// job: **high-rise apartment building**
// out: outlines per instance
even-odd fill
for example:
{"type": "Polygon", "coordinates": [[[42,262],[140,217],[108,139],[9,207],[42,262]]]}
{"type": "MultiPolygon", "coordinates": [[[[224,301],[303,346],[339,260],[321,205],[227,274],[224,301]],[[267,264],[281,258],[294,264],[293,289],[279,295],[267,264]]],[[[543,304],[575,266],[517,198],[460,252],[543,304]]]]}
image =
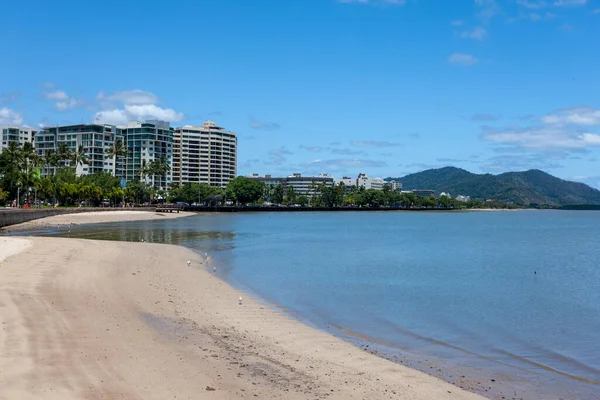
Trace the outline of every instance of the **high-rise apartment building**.
{"type": "Polygon", "coordinates": [[[0,126],[0,154],[3,149],[9,146],[11,142],[15,142],[20,146],[27,142],[33,142],[35,133],[35,129],[15,126],[0,126]]]}
{"type": "Polygon", "coordinates": [[[123,176],[129,181],[133,181],[142,178],[146,182],[157,188],[165,190],[167,189],[172,180],[173,140],[173,130],[168,122],[156,120],[149,120],[145,122],[130,122],[126,125],[117,127],[117,137],[122,137],[128,151],[125,162],[125,168],[123,176]],[[163,176],[143,173],[144,167],[149,166],[151,162],[160,160],[164,158],[170,168],[167,174],[163,176]]]}
{"type": "MultiPolygon", "coordinates": [[[[89,161],[83,164],[71,165],[76,168],[76,174],[79,176],[105,171],[105,172],[114,173],[114,160],[106,158],[105,153],[106,149],[113,145],[116,133],[116,127],[112,125],[86,124],[80,124],[76,125],[47,127],[35,134],[35,149],[39,156],[45,156],[50,149],[58,153],[62,143],[71,151],[76,153],[81,145],[89,161]]],[[[55,168],[45,164],[42,170],[42,175],[49,175],[54,173],[55,168]]],[[[61,165],[70,165],[73,163],[69,160],[61,160],[61,165]]]]}
{"type": "Polygon", "coordinates": [[[180,184],[187,183],[204,183],[219,187],[225,187],[227,183],[235,178],[237,173],[237,134],[217,126],[214,121],[207,121],[200,127],[187,125],[174,130],[173,162],[172,167],[173,181],[180,184]]]}

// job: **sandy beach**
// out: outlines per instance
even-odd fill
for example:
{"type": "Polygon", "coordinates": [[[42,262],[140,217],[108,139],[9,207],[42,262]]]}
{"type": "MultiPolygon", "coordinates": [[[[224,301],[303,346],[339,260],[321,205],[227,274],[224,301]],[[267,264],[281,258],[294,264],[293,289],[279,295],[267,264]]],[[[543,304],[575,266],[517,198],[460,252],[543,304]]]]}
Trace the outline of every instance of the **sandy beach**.
{"type": "Polygon", "coordinates": [[[118,211],[101,211],[78,213],[58,215],[26,222],[4,228],[1,230],[9,231],[28,230],[33,229],[97,223],[114,222],[120,222],[161,219],[168,218],[181,218],[197,214],[190,212],[168,213],[159,213],[152,211],[134,211],[120,210],[118,211]]]}
{"type": "Polygon", "coordinates": [[[109,242],[75,239],[35,238],[2,238],[0,245],[0,289],[0,399],[237,399],[242,398],[327,399],[477,399],[482,398],[433,377],[377,357],[335,337],[304,325],[234,289],[213,275],[204,257],[182,247],[160,244],[109,242]]]}

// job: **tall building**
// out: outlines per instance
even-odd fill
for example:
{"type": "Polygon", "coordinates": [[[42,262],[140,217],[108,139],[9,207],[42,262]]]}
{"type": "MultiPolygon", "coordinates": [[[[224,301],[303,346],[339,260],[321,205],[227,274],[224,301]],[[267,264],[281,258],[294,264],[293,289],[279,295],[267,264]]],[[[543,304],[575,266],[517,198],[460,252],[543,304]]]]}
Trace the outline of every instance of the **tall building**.
{"type": "MultiPolygon", "coordinates": [[[[112,125],[86,124],[79,124],[77,125],[47,127],[36,133],[34,142],[37,154],[44,157],[50,149],[57,153],[62,144],[65,144],[73,152],[77,151],[79,146],[83,146],[84,153],[90,162],[83,164],[73,165],[76,169],[77,176],[104,172],[114,173],[114,160],[106,158],[105,153],[106,149],[113,145],[116,133],[116,127],[112,125]]],[[[47,165],[42,169],[42,175],[49,175],[54,173],[55,168],[47,165]]],[[[71,165],[71,160],[62,160],[60,165],[71,165]]]]}
{"type": "Polygon", "coordinates": [[[217,126],[214,121],[206,121],[201,127],[187,125],[174,130],[173,167],[172,165],[173,181],[180,184],[187,183],[203,183],[219,187],[225,187],[227,183],[235,178],[237,173],[237,134],[217,126]]]}
{"type": "Polygon", "coordinates": [[[9,146],[11,142],[14,142],[21,146],[27,142],[33,142],[35,133],[35,129],[15,126],[0,126],[0,154],[3,149],[9,146]]]}
{"type": "Polygon", "coordinates": [[[155,187],[166,190],[172,179],[173,143],[173,130],[168,122],[156,120],[148,120],[145,122],[134,121],[122,126],[118,126],[116,130],[117,136],[123,139],[128,151],[125,162],[125,168],[122,175],[128,181],[135,181],[142,177],[140,173],[146,165],[154,161],[165,159],[170,168],[166,176],[143,175],[143,180],[155,187]]]}

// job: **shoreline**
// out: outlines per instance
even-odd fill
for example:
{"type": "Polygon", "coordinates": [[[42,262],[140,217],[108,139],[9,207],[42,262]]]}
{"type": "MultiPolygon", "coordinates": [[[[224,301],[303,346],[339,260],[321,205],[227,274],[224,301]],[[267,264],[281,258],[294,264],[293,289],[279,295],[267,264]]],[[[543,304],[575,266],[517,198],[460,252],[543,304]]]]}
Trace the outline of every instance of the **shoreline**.
{"type": "Polygon", "coordinates": [[[168,219],[181,218],[199,214],[192,212],[168,213],[161,213],[153,211],[142,211],[116,210],[114,211],[99,211],[83,212],[63,214],[46,217],[0,228],[0,233],[5,232],[13,232],[51,228],[57,228],[87,224],[95,224],[113,222],[146,221],[147,220],[168,219]]]}
{"type": "Polygon", "coordinates": [[[13,369],[0,368],[0,394],[13,398],[78,398],[82,395],[123,395],[128,398],[198,397],[198,392],[217,398],[259,397],[300,399],[309,398],[340,398],[478,399],[483,398],[427,374],[394,363],[364,351],[330,334],[305,325],[253,298],[249,298],[206,270],[206,259],[183,247],[161,244],[110,242],[75,239],[33,237],[7,240],[29,240],[34,246],[0,264],[0,285],[5,286],[0,303],[8,304],[9,312],[0,315],[12,328],[4,336],[23,349],[18,355],[6,347],[0,349],[1,358],[20,367],[13,369]],[[12,379],[6,375],[37,378],[34,387],[25,379],[12,379]],[[49,378],[56,370],[56,365],[61,365],[59,377],[49,378]],[[37,318],[41,321],[33,325],[25,323],[37,318]],[[36,296],[21,298],[27,292],[36,296]],[[236,299],[244,297],[242,306],[236,299]]]}

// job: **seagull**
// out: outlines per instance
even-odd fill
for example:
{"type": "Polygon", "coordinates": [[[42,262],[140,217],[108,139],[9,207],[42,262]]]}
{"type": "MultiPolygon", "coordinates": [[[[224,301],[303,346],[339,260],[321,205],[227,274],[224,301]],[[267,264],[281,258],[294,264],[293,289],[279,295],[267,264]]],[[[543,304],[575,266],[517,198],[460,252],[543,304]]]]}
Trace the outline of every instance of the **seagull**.
{"type": "Polygon", "coordinates": [[[240,296],[238,300],[239,301],[239,305],[242,305],[242,297],[240,296]]]}
{"type": "Polygon", "coordinates": [[[141,239],[141,242],[144,242],[144,239],[141,239]]]}
{"type": "Polygon", "coordinates": [[[205,257],[208,257],[208,255],[205,251],[205,257]]]}
{"type": "Polygon", "coordinates": [[[187,263],[188,267],[191,263],[191,260],[188,260],[187,263]]]}
{"type": "Polygon", "coordinates": [[[216,266],[213,267],[213,272],[216,272],[216,266]]]}

